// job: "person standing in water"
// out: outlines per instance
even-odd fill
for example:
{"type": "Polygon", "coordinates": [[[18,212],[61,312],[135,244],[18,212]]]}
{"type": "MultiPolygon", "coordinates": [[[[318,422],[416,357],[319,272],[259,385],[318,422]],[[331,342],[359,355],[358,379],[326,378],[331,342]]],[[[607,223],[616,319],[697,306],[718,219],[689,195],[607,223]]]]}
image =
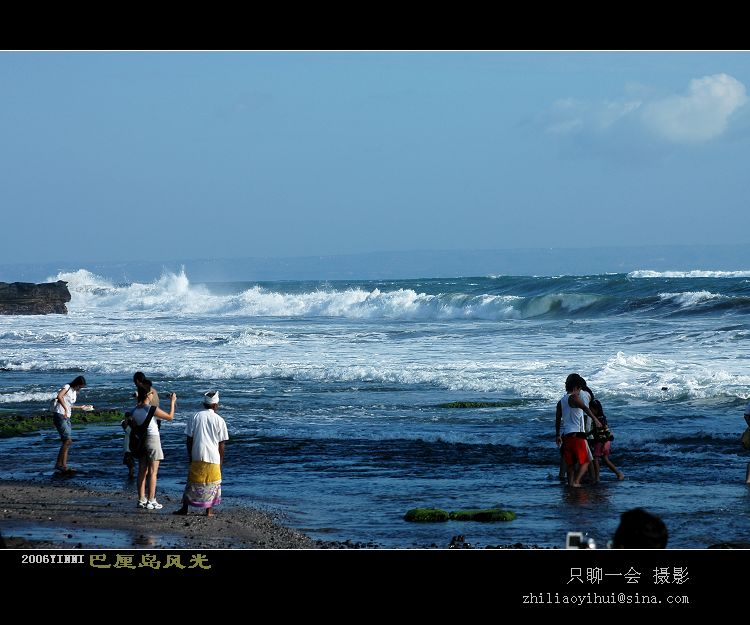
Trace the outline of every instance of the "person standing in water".
{"type": "Polygon", "coordinates": [[[586,383],[578,374],[570,374],[565,383],[566,393],[560,401],[561,411],[561,419],[556,421],[556,443],[561,446],[566,465],[569,486],[579,488],[581,479],[588,468],[590,453],[586,439],[586,432],[584,414],[588,415],[597,427],[602,427],[599,421],[593,414],[586,403],[579,396],[586,383]],[[577,471],[574,469],[578,465],[577,471]]]}
{"type": "Polygon", "coordinates": [[[73,380],[62,387],[58,392],[53,405],[53,421],[61,439],[61,446],[55,464],[55,471],[60,474],[68,475],[76,471],[67,466],[69,449],[72,443],[71,413],[73,409],[82,410],[92,410],[92,406],[72,406],[77,400],[77,393],[87,385],[84,376],[78,376],[73,380]]]}
{"type": "Polygon", "coordinates": [[[624,480],[625,476],[614,464],[610,458],[611,440],[613,440],[613,436],[609,428],[607,419],[603,412],[603,408],[599,400],[595,399],[591,401],[589,407],[602,424],[603,428],[594,427],[593,431],[594,447],[593,451],[594,483],[598,482],[600,477],[600,458],[614,472],[618,480],[624,480]]]}

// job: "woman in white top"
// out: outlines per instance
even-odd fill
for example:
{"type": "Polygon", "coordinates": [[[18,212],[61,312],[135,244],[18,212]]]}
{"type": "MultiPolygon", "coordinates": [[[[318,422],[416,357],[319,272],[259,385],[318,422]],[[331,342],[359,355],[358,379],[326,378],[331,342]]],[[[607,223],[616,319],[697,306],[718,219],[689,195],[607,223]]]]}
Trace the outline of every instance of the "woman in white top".
{"type": "Polygon", "coordinates": [[[87,385],[84,376],[77,376],[73,381],[65,385],[58,391],[53,408],[53,420],[61,439],[61,445],[55,465],[55,472],[63,474],[72,474],[75,470],[67,466],[69,448],[72,443],[71,431],[72,432],[70,417],[72,410],[88,408],[87,406],[76,407],[72,405],[77,401],[77,392],[87,385]]]}
{"type": "MultiPolygon", "coordinates": [[[[137,507],[152,510],[164,507],[156,499],[156,487],[159,464],[164,457],[161,447],[159,430],[153,417],[147,427],[144,451],[139,460],[139,470],[137,483],[139,500],[137,507]],[[148,479],[148,500],[146,496],[146,483],[148,479]]],[[[153,393],[150,380],[144,380],[137,388],[138,403],[131,416],[137,425],[142,425],[145,421],[151,407],[151,400],[153,393]]],[[[171,404],[169,413],[159,408],[155,409],[154,418],[173,421],[175,409],[176,394],[172,393],[170,398],[171,404]]]]}

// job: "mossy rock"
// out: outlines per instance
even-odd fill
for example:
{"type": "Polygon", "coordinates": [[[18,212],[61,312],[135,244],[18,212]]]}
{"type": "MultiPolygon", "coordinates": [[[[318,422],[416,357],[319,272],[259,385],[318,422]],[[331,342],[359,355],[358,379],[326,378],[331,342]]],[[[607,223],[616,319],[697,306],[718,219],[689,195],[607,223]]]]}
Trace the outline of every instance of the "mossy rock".
{"type": "Polygon", "coordinates": [[[493,401],[486,401],[482,402],[478,401],[456,401],[454,402],[444,403],[436,405],[438,408],[455,409],[489,408],[502,407],[509,407],[509,402],[493,401]]]}
{"type": "Polygon", "coordinates": [[[441,509],[421,508],[408,510],[404,517],[404,520],[410,522],[444,522],[449,520],[449,513],[441,509]]]}
{"type": "MultiPolygon", "coordinates": [[[[44,429],[54,429],[54,425],[51,412],[33,415],[0,415],[0,438],[17,436],[44,429]]],[[[97,410],[92,412],[73,412],[71,420],[72,425],[76,425],[92,423],[99,423],[120,422],[124,417],[124,413],[117,410],[97,410]]]]}
{"type": "Polygon", "coordinates": [[[513,521],[516,517],[514,512],[497,508],[491,509],[471,509],[454,511],[450,513],[450,520],[465,521],[491,522],[500,521],[513,521]]]}

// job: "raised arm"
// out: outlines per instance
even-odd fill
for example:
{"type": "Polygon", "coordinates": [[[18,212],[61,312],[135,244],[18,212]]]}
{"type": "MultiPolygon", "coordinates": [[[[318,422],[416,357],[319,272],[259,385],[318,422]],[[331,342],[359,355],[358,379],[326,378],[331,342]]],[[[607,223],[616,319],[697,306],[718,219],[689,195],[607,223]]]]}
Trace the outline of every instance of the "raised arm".
{"type": "Polygon", "coordinates": [[[171,401],[170,410],[169,414],[160,408],[157,408],[154,414],[154,416],[160,419],[165,420],[173,420],[174,416],[176,399],[176,394],[172,393],[170,397],[170,403],[171,401]]]}

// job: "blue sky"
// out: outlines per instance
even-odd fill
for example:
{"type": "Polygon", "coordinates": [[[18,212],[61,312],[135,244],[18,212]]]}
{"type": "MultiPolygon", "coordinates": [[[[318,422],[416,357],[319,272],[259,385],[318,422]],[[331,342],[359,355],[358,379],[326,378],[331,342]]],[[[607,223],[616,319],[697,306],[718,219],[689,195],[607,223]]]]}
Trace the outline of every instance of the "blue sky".
{"type": "Polygon", "coordinates": [[[101,261],[327,255],[400,250],[455,250],[677,244],[741,244],[749,242],[750,57],[748,53],[0,53],[0,203],[5,233],[0,262],[101,261]]]}

